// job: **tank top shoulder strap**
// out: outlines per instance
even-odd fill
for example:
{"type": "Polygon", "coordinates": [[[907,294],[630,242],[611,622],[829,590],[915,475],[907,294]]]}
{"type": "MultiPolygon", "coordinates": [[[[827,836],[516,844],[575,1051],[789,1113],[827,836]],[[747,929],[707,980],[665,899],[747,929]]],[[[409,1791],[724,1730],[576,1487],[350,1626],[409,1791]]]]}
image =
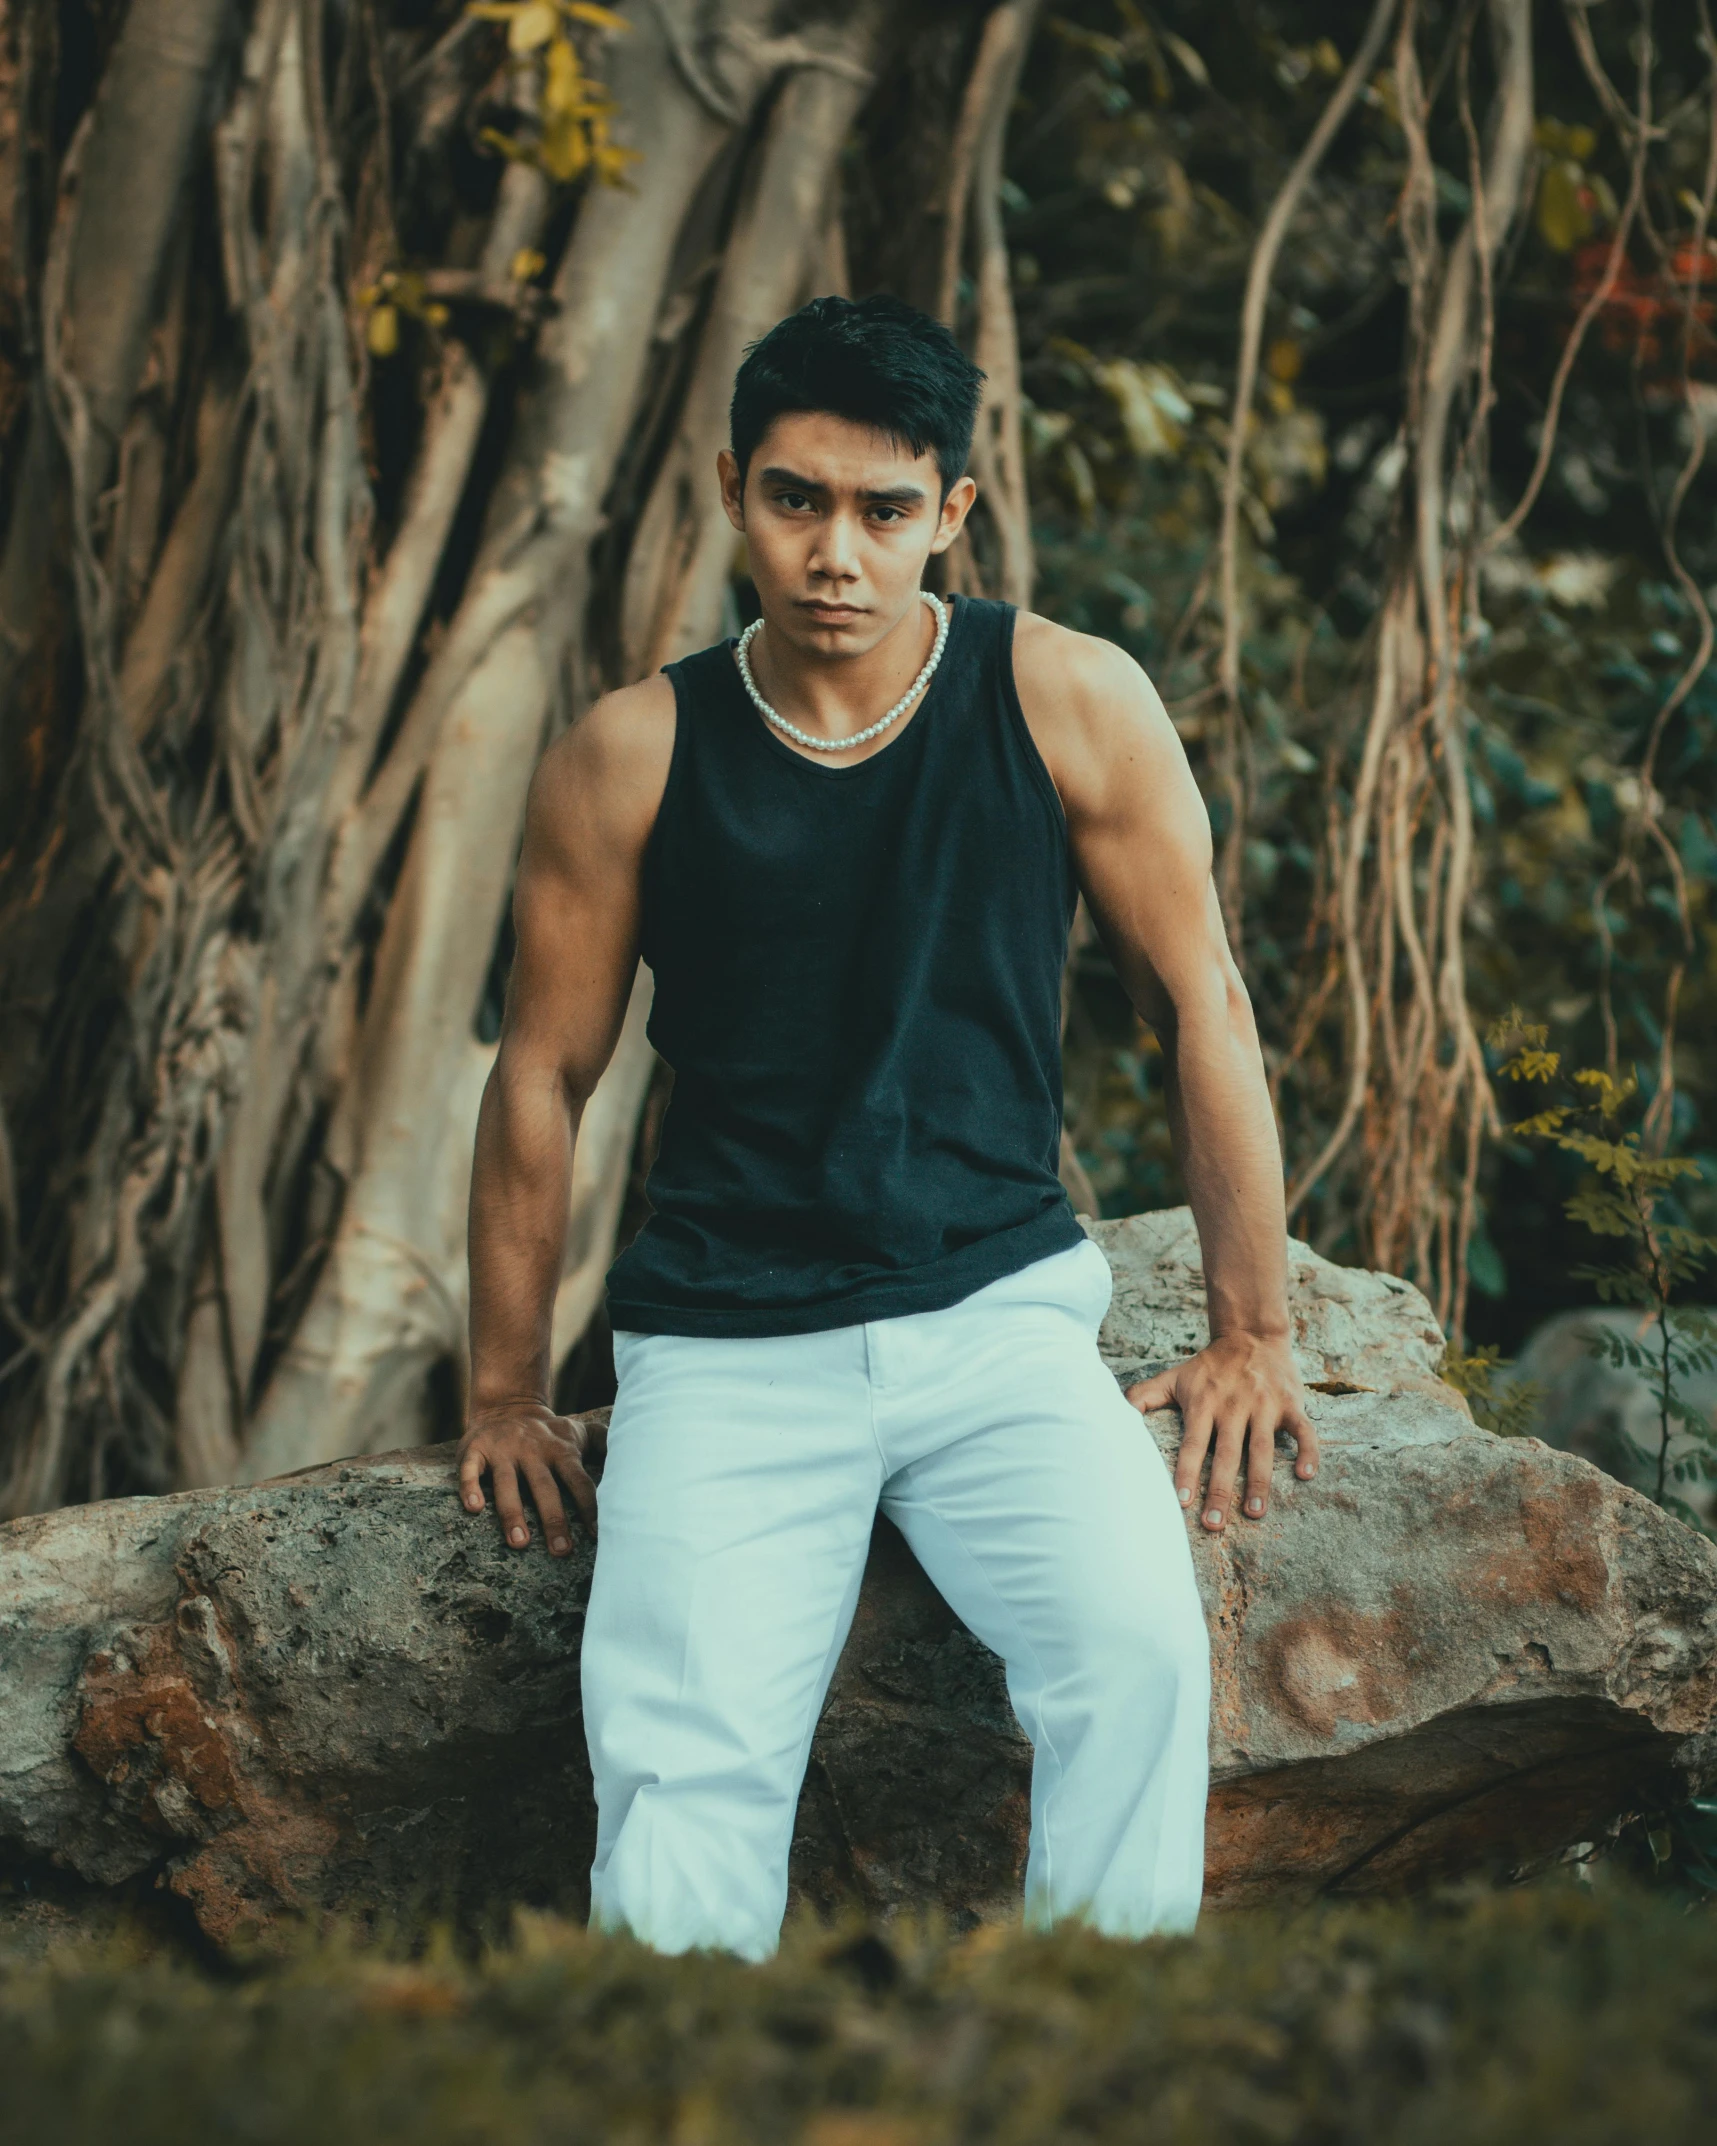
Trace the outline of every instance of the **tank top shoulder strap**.
{"type": "Polygon", "coordinates": [[[976,691],[991,682],[998,685],[1011,676],[1011,649],[1015,607],[999,600],[963,595],[956,598],[961,629],[960,654],[962,667],[976,691]]]}
{"type": "Polygon", "coordinates": [[[730,700],[738,682],[731,640],[723,640],[664,665],[663,670],[675,687],[677,699],[682,708],[688,703],[697,704],[730,700]]]}

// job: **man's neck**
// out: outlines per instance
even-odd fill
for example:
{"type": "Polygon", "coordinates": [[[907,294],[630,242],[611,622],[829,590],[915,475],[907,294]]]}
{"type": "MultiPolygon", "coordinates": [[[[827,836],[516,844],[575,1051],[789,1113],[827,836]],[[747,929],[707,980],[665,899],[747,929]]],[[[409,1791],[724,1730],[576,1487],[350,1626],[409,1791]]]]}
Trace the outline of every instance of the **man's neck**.
{"type": "Polygon", "coordinates": [[[858,654],[830,653],[795,645],[768,620],[749,645],[748,658],[757,687],[772,707],[806,731],[832,738],[845,737],[874,723],[908,691],[928,659],[935,638],[936,620],[930,606],[915,596],[910,606],[874,646],[858,654]]]}

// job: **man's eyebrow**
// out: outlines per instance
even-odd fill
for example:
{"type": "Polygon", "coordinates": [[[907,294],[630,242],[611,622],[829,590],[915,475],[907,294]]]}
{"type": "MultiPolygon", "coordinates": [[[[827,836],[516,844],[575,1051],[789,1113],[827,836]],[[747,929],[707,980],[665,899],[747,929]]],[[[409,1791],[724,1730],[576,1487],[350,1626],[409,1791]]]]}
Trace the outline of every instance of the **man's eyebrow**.
{"type": "MultiPolygon", "coordinates": [[[[926,488],[910,483],[900,485],[862,489],[858,496],[867,503],[886,503],[907,506],[921,503],[929,497],[926,488]]],[[[821,481],[806,477],[782,466],[770,465],[761,470],[761,481],[812,493],[825,494],[829,488],[821,481]]]]}

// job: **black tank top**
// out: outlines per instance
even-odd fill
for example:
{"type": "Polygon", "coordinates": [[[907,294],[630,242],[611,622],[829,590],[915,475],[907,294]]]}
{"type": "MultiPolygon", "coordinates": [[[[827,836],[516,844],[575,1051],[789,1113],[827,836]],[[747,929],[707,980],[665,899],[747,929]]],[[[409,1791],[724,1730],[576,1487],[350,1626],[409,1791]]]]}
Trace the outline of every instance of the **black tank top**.
{"type": "Polygon", "coordinates": [[[648,1190],[653,1215],[608,1273],[609,1316],[616,1329],[701,1336],[798,1334],[942,1307],[1082,1237],[1057,1175],[1061,1118],[1059,982],[1077,892],[1061,805],[1021,712],[1012,674],[1013,607],[956,596],[944,656],[920,706],[893,740],[862,763],[824,766],[787,747],[746,698],[730,640],[666,667],[676,692],[676,736],[667,783],[643,863],[643,956],[655,974],[649,1036],[675,1076],[648,1190]]]}

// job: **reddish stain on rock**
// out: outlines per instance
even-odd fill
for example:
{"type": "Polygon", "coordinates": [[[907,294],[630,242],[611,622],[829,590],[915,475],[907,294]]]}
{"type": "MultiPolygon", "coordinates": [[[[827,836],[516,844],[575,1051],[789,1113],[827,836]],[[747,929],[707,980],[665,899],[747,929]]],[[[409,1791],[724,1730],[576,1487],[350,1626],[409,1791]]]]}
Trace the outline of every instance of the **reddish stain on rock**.
{"type": "Polygon", "coordinates": [[[204,1933],[219,1945],[266,1933],[285,1909],[301,1909],[305,1903],[304,1879],[338,1847],[339,1828],[328,1818],[281,1798],[252,1791],[246,1822],[220,1835],[168,1876],[172,1891],[189,1902],[204,1933]]]}
{"type": "Polygon", "coordinates": [[[1492,1549],[1475,1575],[1475,1589],[1489,1601],[1512,1608],[1541,1607],[1547,1611],[1571,1610],[1593,1616],[1606,1608],[1610,1576],[1603,1537],[1605,1508],[1615,1493],[1595,1470],[1578,1476],[1565,1471],[1538,1488],[1529,1477],[1514,1500],[1499,1497],[1487,1507],[1492,1549]],[[1505,1523],[1517,1515],[1518,1531],[1505,1523]]]}
{"type": "Polygon", "coordinates": [[[168,1866],[167,1884],[193,1905],[201,1928],[219,1944],[266,1929],[284,1910],[302,1906],[300,1878],[338,1845],[338,1827],[328,1817],[277,1791],[257,1763],[256,1738],[239,1706],[216,1705],[203,1698],[179,1644],[197,1636],[197,1622],[183,1617],[184,1603],[171,1621],[137,1634],[129,1652],[106,1651],[90,1656],[81,1679],[81,1713],[72,1746],[146,1828],[181,1842],[189,1855],[168,1866]]]}
{"type": "Polygon", "coordinates": [[[1249,1678],[1255,1707],[1260,1699],[1287,1714],[1312,1736],[1328,1739],[1343,1722],[1374,1727],[1393,1721],[1414,1687],[1410,1656],[1416,1651],[1413,1628],[1399,1611],[1370,1615],[1333,1602],[1322,1609],[1278,1623],[1261,1641],[1257,1666],[1249,1678]]]}
{"type": "Polygon", "coordinates": [[[1212,1785],[1207,1812],[1204,1905],[1214,1910],[1251,1907],[1282,1898],[1310,1897],[1331,1869],[1340,1868],[1362,1849],[1366,1837],[1363,1815],[1306,1797],[1289,1769],[1277,1787],[1270,1775],[1212,1785]]]}
{"type": "Polygon", "coordinates": [[[175,1832],[183,1830],[167,1818],[158,1799],[167,1782],[176,1782],[208,1813],[224,1812],[239,1803],[239,1779],[230,1748],[218,1727],[211,1721],[174,1648],[171,1628],[150,1631],[136,1659],[107,1652],[92,1657],[83,1674],[83,1705],[73,1746],[101,1779],[118,1788],[128,1780],[142,1757],[151,1759],[153,1780],[141,1799],[140,1816],[150,1827],[175,1832]]]}

